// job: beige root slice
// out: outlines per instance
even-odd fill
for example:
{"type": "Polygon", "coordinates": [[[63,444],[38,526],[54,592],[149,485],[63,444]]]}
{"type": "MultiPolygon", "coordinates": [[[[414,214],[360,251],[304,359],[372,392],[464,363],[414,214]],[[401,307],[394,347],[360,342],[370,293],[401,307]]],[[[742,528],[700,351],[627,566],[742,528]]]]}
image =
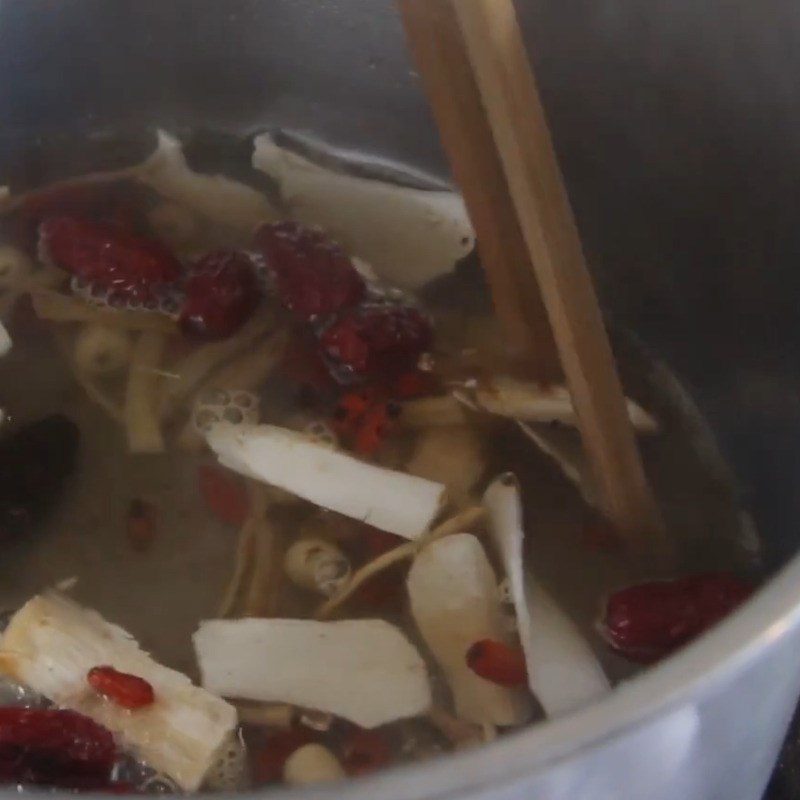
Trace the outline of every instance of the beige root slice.
{"type": "Polygon", "coordinates": [[[233,572],[224,592],[217,614],[221,618],[232,617],[247,583],[247,577],[253,570],[256,547],[256,535],[258,526],[264,519],[269,503],[267,494],[261,485],[253,481],[248,481],[248,488],[250,499],[250,510],[248,516],[239,532],[233,572]]]}
{"type": "Polygon", "coordinates": [[[234,702],[233,706],[237,709],[238,719],[241,724],[262,727],[288,729],[292,727],[297,717],[297,709],[291,704],[270,704],[234,702]]]}
{"type": "Polygon", "coordinates": [[[257,522],[254,533],[254,563],[249,586],[245,600],[244,616],[267,617],[274,615],[283,575],[281,567],[282,555],[278,552],[280,544],[277,530],[273,524],[262,518],[257,522]]]}
{"type": "Polygon", "coordinates": [[[467,530],[485,518],[486,512],[482,506],[473,506],[455,515],[419,538],[402,544],[370,561],[354,573],[349,583],[338,593],[319,606],[314,615],[316,619],[326,619],[362,585],[373,576],[390,567],[405,560],[412,559],[423,549],[432,542],[447,536],[467,530]]]}
{"type": "MultiPolygon", "coordinates": [[[[228,364],[220,369],[201,385],[195,395],[200,395],[214,389],[249,391],[255,389],[267,380],[281,361],[288,339],[288,332],[281,330],[271,335],[252,349],[242,353],[228,364]]],[[[177,438],[177,442],[180,448],[192,452],[200,450],[205,444],[205,439],[194,426],[191,418],[184,426],[177,438]]]]}
{"type": "Polygon", "coordinates": [[[434,706],[429,711],[427,717],[429,722],[457,749],[461,749],[481,744],[484,740],[484,733],[481,726],[456,717],[442,707],[434,706]]]}
{"type": "Polygon", "coordinates": [[[75,381],[85,393],[89,400],[98,406],[114,421],[124,426],[125,420],[125,415],[123,407],[108,395],[105,390],[94,377],[87,374],[77,368],[72,354],[73,350],[72,337],[64,330],[55,329],[53,333],[56,345],[65,361],[69,366],[75,381]]]}
{"type": "Polygon", "coordinates": [[[409,428],[422,428],[442,426],[453,426],[464,425],[469,422],[467,413],[462,403],[452,395],[445,395],[411,400],[402,404],[402,412],[399,418],[400,424],[409,428]]]}
{"type": "Polygon", "coordinates": [[[177,325],[166,316],[154,312],[120,311],[111,311],[96,307],[82,300],[37,287],[31,290],[32,305],[38,318],[54,322],[95,322],[110,326],[140,331],[158,331],[168,334],[177,332],[177,325]]]}
{"type": "Polygon", "coordinates": [[[189,397],[196,388],[214,369],[228,361],[270,331],[275,325],[275,317],[262,306],[242,327],[236,334],[224,340],[204,345],[194,350],[182,360],[170,367],[170,371],[179,376],[165,386],[160,409],[162,417],[168,417],[175,413],[183,402],[189,397]]]}
{"type": "Polygon", "coordinates": [[[162,362],[167,337],[163,333],[155,331],[142,331],[134,345],[126,391],[124,413],[130,451],[134,453],[152,453],[163,452],[164,444],[157,407],[158,399],[158,392],[162,379],[158,372],[162,362]]]}

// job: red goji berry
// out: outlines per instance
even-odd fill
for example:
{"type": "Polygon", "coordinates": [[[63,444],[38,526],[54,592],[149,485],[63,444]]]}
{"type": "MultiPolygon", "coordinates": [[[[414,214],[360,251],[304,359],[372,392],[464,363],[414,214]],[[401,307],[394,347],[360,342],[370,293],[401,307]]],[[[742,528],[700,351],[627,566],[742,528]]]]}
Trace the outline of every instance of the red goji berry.
{"type": "Polygon", "coordinates": [[[641,663],[653,663],[696,637],[718,622],[750,596],[753,590],[751,586],[730,573],[705,573],[668,581],[656,581],[627,587],[612,594],[607,601],[600,629],[603,636],[614,650],[630,660],[641,663]]]}
{"type": "Polygon", "coordinates": [[[104,665],[91,668],[87,675],[87,680],[90,686],[100,695],[122,707],[131,710],[139,709],[153,704],[155,700],[155,695],[152,685],[143,678],[127,673],[121,672],[108,665],[104,665]]]}
{"type": "Polygon", "coordinates": [[[250,502],[246,488],[242,480],[231,472],[215,465],[199,465],[198,470],[198,483],[201,496],[208,510],[218,519],[223,522],[237,527],[241,527],[249,514],[250,502]]]}
{"type": "Polygon", "coordinates": [[[510,646],[500,641],[486,639],[475,642],[466,653],[466,663],[471,670],[481,677],[496,684],[508,687],[519,687],[527,684],[527,668],[524,654],[520,648],[510,646]]]}

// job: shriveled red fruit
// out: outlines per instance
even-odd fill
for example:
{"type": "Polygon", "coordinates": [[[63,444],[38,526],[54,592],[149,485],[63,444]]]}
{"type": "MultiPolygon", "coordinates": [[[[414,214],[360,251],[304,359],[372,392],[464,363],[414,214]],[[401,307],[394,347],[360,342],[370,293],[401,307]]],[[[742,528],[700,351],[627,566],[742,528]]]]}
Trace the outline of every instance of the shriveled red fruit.
{"type": "Polygon", "coordinates": [[[627,587],[612,594],[607,601],[601,625],[601,633],[614,650],[630,660],[640,663],[651,663],[667,655],[699,635],[718,622],[750,596],[753,590],[752,586],[728,572],[700,574],[669,581],[656,581],[627,587]]]}
{"type": "Polygon", "coordinates": [[[204,339],[219,339],[229,337],[249,318],[259,303],[260,291],[253,263],[245,253],[231,251],[216,251],[201,258],[193,267],[185,285],[185,297],[180,314],[180,325],[185,334],[204,339]]]}
{"type": "Polygon", "coordinates": [[[129,710],[135,710],[151,705],[155,702],[155,695],[152,685],[141,677],[127,673],[121,672],[108,665],[104,665],[91,668],[87,675],[87,680],[90,686],[99,694],[118,705],[129,710]]]}
{"type": "Polygon", "coordinates": [[[198,485],[201,496],[207,508],[217,519],[232,526],[241,527],[248,516],[250,503],[246,488],[242,480],[229,471],[214,465],[199,465],[198,470],[198,485]]]}
{"type": "Polygon", "coordinates": [[[327,315],[355,305],[363,298],[366,288],[364,280],[355,268],[352,261],[336,242],[329,239],[320,231],[307,228],[296,222],[286,221],[262,226],[256,234],[256,243],[267,259],[269,269],[274,279],[276,290],[284,306],[305,322],[323,315],[327,315]]]}
{"type": "Polygon", "coordinates": [[[437,381],[433,374],[416,369],[403,372],[394,379],[390,388],[392,397],[398,400],[404,400],[416,398],[435,393],[437,386],[437,381]]]}
{"type": "Polygon", "coordinates": [[[53,786],[75,789],[94,789],[108,785],[117,753],[113,737],[109,731],[89,718],[75,712],[66,710],[45,709],[0,708],[0,781],[53,786]]]}
{"type": "Polygon", "coordinates": [[[400,408],[398,404],[391,402],[385,402],[377,405],[366,413],[360,423],[356,432],[353,444],[353,450],[358,454],[367,458],[374,456],[380,449],[386,439],[396,427],[398,417],[400,413],[400,408]]]}
{"type": "Polygon", "coordinates": [[[172,283],[180,277],[182,270],[180,263],[165,247],[156,241],[135,235],[115,227],[76,217],[64,216],[52,216],[44,219],[39,226],[39,250],[42,257],[95,287],[108,292],[110,302],[118,301],[147,303],[156,300],[159,287],[172,283]]]}
{"type": "Polygon", "coordinates": [[[347,374],[361,378],[404,371],[415,365],[420,355],[430,346],[432,339],[432,330],[430,322],[418,309],[409,306],[381,305],[364,305],[344,312],[320,337],[320,344],[324,355],[339,371],[344,370],[347,374]]]}
{"type": "Polygon", "coordinates": [[[356,728],[346,734],[342,742],[342,763],[348,775],[353,776],[365,775],[385,767],[392,761],[392,749],[386,734],[379,730],[371,730],[356,728]]]}
{"type": "Polygon", "coordinates": [[[525,686],[527,682],[527,669],[524,654],[520,648],[510,646],[504,642],[488,639],[475,642],[466,653],[466,662],[468,667],[479,676],[493,683],[508,687],[518,687],[525,686]]]}
{"type": "Polygon", "coordinates": [[[297,727],[287,730],[274,732],[268,735],[255,757],[253,768],[254,778],[257,786],[282,780],[284,764],[294,751],[307,744],[314,742],[316,738],[312,732],[306,728],[297,727]]]}

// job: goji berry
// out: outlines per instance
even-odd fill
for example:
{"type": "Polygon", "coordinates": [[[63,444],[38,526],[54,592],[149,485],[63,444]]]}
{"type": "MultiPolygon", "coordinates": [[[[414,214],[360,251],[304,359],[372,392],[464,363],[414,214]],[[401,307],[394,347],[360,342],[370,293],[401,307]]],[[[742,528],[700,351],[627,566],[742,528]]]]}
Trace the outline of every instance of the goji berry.
{"type": "Polygon", "coordinates": [[[253,263],[246,254],[232,251],[217,251],[206,255],[193,266],[185,285],[185,298],[180,311],[180,326],[184,333],[198,338],[217,339],[229,337],[248,319],[259,303],[260,291],[253,263]]]}
{"type": "Polygon", "coordinates": [[[468,667],[479,676],[493,683],[508,687],[519,687],[527,684],[527,668],[525,658],[521,648],[513,647],[500,641],[486,639],[475,642],[466,653],[466,662],[468,667]]]}
{"type": "Polygon", "coordinates": [[[200,465],[197,470],[199,490],[202,498],[207,508],[216,518],[225,523],[238,527],[243,525],[249,513],[250,503],[246,487],[240,478],[229,471],[214,465],[200,465]]]}
{"type": "Polygon", "coordinates": [[[651,663],[667,655],[699,635],[718,622],[748,598],[752,591],[751,586],[730,573],[719,572],[700,574],[668,581],[656,581],[627,587],[612,594],[607,601],[601,625],[601,633],[614,650],[630,660],[641,663],[651,663]]]}
{"type": "Polygon", "coordinates": [[[152,685],[141,677],[127,673],[121,672],[109,665],[104,665],[91,668],[87,675],[87,680],[90,686],[100,695],[122,707],[131,710],[135,710],[151,705],[155,702],[155,695],[152,685]]]}
{"type": "Polygon", "coordinates": [[[36,784],[75,789],[96,789],[108,784],[117,753],[112,733],[87,717],[72,711],[52,709],[28,709],[12,707],[0,709],[0,780],[24,784],[36,784]]]}

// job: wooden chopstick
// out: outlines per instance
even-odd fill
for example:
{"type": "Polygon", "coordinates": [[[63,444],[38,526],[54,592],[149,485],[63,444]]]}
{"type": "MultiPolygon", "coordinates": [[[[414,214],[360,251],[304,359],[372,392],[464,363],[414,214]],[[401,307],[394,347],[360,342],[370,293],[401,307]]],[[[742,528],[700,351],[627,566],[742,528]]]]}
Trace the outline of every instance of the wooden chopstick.
{"type": "Polygon", "coordinates": [[[646,535],[662,532],[663,525],[641,461],[608,338],[583,251],[511,0],[399,0],[408,40],[432,106],[446,152],[472,218],[496,307],[507,331],[521,337],[541,328],[543,302],[577,413],[581,433],[606,516],[631,540],[643,541],[646,535]]]}
{"type": "Polygon", "coordinates": [[[514,359],[527,364],[538,379],[548,381],[559,379],[562,373],[550,326],[532,271],[517,268],[529,262],[529,254],[521,233],[503,170],[494,146],[493,136],[484,113],[479,93],[451,7],[447,3],[422,1],[400,3],[411,49],[416,61],[457,183],[461,189],[472,223],[478,234],[477,243],[497,314],[514,359]]]}

